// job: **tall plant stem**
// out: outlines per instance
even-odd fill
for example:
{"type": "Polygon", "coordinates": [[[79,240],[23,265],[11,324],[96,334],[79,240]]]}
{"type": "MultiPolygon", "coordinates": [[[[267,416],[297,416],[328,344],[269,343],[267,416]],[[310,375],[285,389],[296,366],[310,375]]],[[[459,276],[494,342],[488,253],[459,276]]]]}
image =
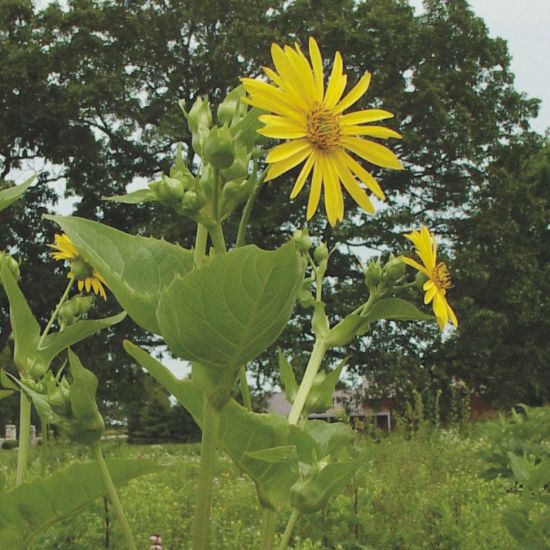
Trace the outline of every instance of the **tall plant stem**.
{"type": "Polygon", "coordinates": [[[30,451],[30,432],[31,410],[31,401],[23,390],[20,393],[20,411],[19,434],[19,440],[18,455],[16,477],[16,486],[21,485],[24,481],[28,467],[30,451]]]}
{"type": "Polygon", "coordinates": [[[123,533],[128,549],[133,550],[137,550],[130,526],[128,522],[117,492],[104,459],[99,444],[95,448],[95,458],[100,469],[107,495],[122,529],[123,533]]]}
{"type": "Polygon", "coordinates": [[[204,258],[206,253],[206,249],[208,236],[208,230],[204,225],[199,223],[197,227],[194,252],[194,267],[197,268],[201,267],[204,258]]]}
{"type": "Polygon", "coordinates": [[[293,532],[296,523],[299,516],[299,510],[293,510],[282,538],[281,542],[279,546],[278,550],[285,550],[287,547],[293,532]]]}
{"type": "Polygon", "coordinates": [[[41,476],[44,477],[46,473],[47,468],[48,450],[48,423],[41,419],[41,476]]]}
{"type": "Polygon", "coordinates": [[[268,508],[264,508],[262,518],[261,545],[261,550],[272,550],[273,544],[273,540],[275,532],[276,524],[276,512],[268,508]]]}
{"type": "Polygon", "coordinates": [[[261,188],[261,186],[266,174],[265,170],[260,176],[252,193],[248,199],[244,208],[239,225],[236,241],[236,248],[245,245],[247,227],[253,207],[261,188]]]}
{"type": "Polygon", "coordinates": [[[209,231],[213,246],[215,250],[218,255],[224,254],[227,250],[225,240],[221,226],[219,223],[211,227],[209,231]]]}
{"type": "Polygon", "coordinates": [[[325,354],[328,348],[323,339],[318,338],[315,342],[308,364],[288,418],[289,424],[294,425],[298,424],[301,415],[308,396],[325,354]]]}
{"type": "Polygon", "coordinates": [[[41,336],[38,345],[39,349],[49,332],[53,323],[57,317],[58,314],[61,307],[66,300],[75,280],[74,277],[71,277],[67,286],[55,309],[50,318],[41,336]]]}
{"type": "Polygon", "coordinates": [[[197,489],[197,498],[194,521],[193,532],[193,550],[207,550],[209,543],[211,502],[212,498],[212,484],[216,460],[216,453],[219,433],[220,421],[219,411],[215,409],[205,396],[204,401],[202,428],[201,453],[199,469],[199,477],[197,489]]]}

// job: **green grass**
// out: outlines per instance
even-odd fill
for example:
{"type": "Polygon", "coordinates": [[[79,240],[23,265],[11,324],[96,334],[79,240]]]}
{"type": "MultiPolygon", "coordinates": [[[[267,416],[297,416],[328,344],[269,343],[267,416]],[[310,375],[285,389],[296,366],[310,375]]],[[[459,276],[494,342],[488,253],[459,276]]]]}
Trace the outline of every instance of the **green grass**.
{"type": "MultiPolygon", "coordinates": [[[[368,460],[346,492],[334,500],[325,512],[302,518],[295,532],[294,548],[302,550],[317,548],[352,549],[506,549],[514,547],[509,536],[500,523],[500,513],[513,496],[508,493],[506,483],[500,480],[485,481],[478,476],[486,466],[475,456],[487,443],[483,436],[475,433],[465,437],[452,430],[422,434],[410,440],[400,434],[393,434],[377,442],[363,438],[359,443],[368,449],[368,460]]],[[[137,540],[138,548],[147,548],[149,534],[162,534],[166,549],[188,549],[189,545],[198,463],[198,445],[132,446],[115,442],[104,445],[104,456],[148,457],[167,466],[162,472],[135,480],[121,491],[121,497],[137,540]]],[[[219,460],[215,483],[213,511],[212,549],[253,549],[259,546],[261,512],[258,508],[254,484],[241,475],[227,458],[219,460]]],[[[36,540],[33,549],[99,549],[105,547],[104,503],[102,499],[77,516],[57,525],[36,540]]],[[[84,459],[87,454],[86,449],[58,444],[52,452],[50,467],[56,468],[67,462],[84,459]]],[[[11,485],[16,455],[15,451],[0,451],[0,483],[11,485]]],[[[125,548],[115,521],[109,527],[109,549],[125,548]]],[[[280,514],[278,519],[279,534],[284,528],[288,514],[280,514]]],[[[32,472],[38,476],[38,453],[36,449],[32,472]]]]}

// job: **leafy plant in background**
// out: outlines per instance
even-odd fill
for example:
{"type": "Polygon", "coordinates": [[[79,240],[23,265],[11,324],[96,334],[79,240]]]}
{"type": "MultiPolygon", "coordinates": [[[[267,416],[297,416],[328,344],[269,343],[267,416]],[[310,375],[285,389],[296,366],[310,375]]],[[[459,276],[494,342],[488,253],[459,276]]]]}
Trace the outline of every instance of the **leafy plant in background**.
{"type": "Polygon", "coordinates": [[[518,548],[547,548],[550,544],[550,408],[531,408],[521,404],[518,412],[513,409],[511,418],[501,418],[486,425],[484,429],[491,443],[491,448],[480,452],[481,457],[491,466],[482,474],[487,478],[503,477],[511,483],[511,490],[518,495],[517,502],[503,512],[502,521],[517,543],[518,548]]]}

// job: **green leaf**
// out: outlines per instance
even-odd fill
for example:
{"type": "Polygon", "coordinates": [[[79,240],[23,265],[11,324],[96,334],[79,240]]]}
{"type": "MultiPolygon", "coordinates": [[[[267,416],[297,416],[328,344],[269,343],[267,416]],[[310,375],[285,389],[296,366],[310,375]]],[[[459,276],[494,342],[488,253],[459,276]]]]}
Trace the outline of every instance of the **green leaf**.
{"type": "Polygon", "coordinates": [[[245,453],[247,457],[263,461],[263,462],[274,463],[289,462],[292,458],[296,450],[295,446],[281,446],[255,451],[249,451],[245,453]]]}
{"type": "Polygon", "coordinates": [[[541,488],[550,483],[550,457],[547,456],[543,458],[541,462],[537,465],[530,475],[526,482],[526,484],[531,490],[535,490],[541,488]]]}
{"type": "Polygon", "coordinates": [[[103,195],[102,200],[126,204],[139,204],[158,201],[158,198],[155,192],[149,188],[145,189],[142,189],[131,192],[124,195],[104,196],[103,195]]]}
{"type": "Polygon", "coordinates": [[[208,365],[217,365],[236,368],[254,358],[274,342],[285,327],[292,312],[303,275],[303,266],[294,244],[290,242],[274,251],[264,251],[254,246],[246,246],[215,258],[203,267],[182,278],[177,278],[162,293],[157,313],[161,333],[172,352],[182,358],[208,365]]]}
{"type": "Polygon", "coordinates": [[[249,152],[261,137],[256,131],[264,125],[258,118],[264,111],[257,108],[252,108],[247,113],[236,125],[231,128],[231,131],[238,145],[245,146],[249,152]]]}
{"type": "Polygon", "coordinates": [[[104,432],[105,427],[104,422],[96,403],[96,396],[98,384],[97,377],[90,371],[84,367],[77,356],[69,348],[69,359],[70,371],[72,378],[72,382],[70,386],[69,393],[73,418],[69,425],[69,436],[73,440],[88,445],[92,445],[97,444],[104,432]]]}
{"type": "Polygon", "coordinates": [[[405,300],[398,298],[387,298],[376,302],[364,318],[364,323],[370,323],[374,321],[384,319],[388,320],[409,321],[433,321],[433,316],[424,313],[411,303],[405,300]]]}
{"type": "Polygon", "coordinates": [[[290,496],[292,506],[303,513],[314,513],[322,509],[327,505],[328,501],[342,491],[352,478],[357,470],[364,461],[364,457],[362,456],[352,461],[338,462],[327,465],[317,474],[312,478],[305,480],[301,480],[292,487],[290,496]]]}
{"type": "MultiPolygon", "coordinates": [[[[24,550],[35,536],[41,533],[54,523],[78,512],[87,505],[105,494],[102,476],[95,461],[85,463],[75,463],[45,478],[39,478],[24,484],[11,491],[0,493],[0,538],[1,546],[13,550],[24,550]]],[[[107,463],[113,482],[119,487],[137,477],[159,471],[162,467],[153,461],[141,459],[108,459],[107,463]]]]}
{"type": "Polygon", "coordinates": [[[341,361],[339,365],[327,374],[324,372],[319,372],[315,378],[304,407],[305,413],[322,413],[332,407],[333,403],[333,395],[342,370],[345,365],[345,361],[341,361]]]}
{"type": "Polygon", "coordinates": [[[2,399],[8,397],[14,393],[14,391],[10,390],[8,390],[0,389],[0,399],[2,399]]]}
{"type": "Polygon", "coordinates": [[[34,181],[36,176],[34,174],[20,185],[9,187],[9,188],[0,190],[0,211],[4,210],[17,200],[27,189],[34,181]]]}
{"type": "Polygon", "coordinates": [[[71,240],[84,259],[105,278],[107,285],[121,305],[136,323],[147,330],[159,334],[160,330],[156,319],[155,312],[161,293],[173,280],[176,275],[182,276],[193,269],[193,253],[179,246],[157,239],[131,235],[93,221],[75,217],[47,216],[58,223],[71,240]]]}
{"type": "Polygon", "coordinates": [[[14,341],[14,361],[18,370],[23,373],[28,373],[32,366],[39,361],[37,350],[37,346],[40,336],[40,327],[33,314],[24,296],[10,270],[2,263],[0,263],[0,276],[10,304],[10,317],[14,341]]]}
{"type": "Polygon", "coordinates": [[[298,385],[292,368],[281,349],[278,349],[278,353],[280,377],[280,381],[284,389],[286,398],[289,403],[293,403],[298,389],[298,385]]]}
{"type": "Polygon", "coordinates": [[[519,483],[525,484],[529,478],[530,474],[530,464],[522,457],[520,457],[509,451],[507,454],[510,461],[510,465],[515,478],[519,483]]]}
{"type": "Polygon", "coordinates": [[[63,419],[53,411],[46,395],[37,392],[15,377],[11,377],[15,381],[31,400],[40,418],[46,423],[51,424],[62,425],[63,419]]]}
{"type": "Polygon", "coordinates": [[[354,435],[352,428],[348,425],[340,422],[330,423],[318,420],[309,420],[305,426],[306,432],[315,440],[317,447],[317,458],[321,459],[329,455],[339,455],[342,451],[346,451],[350,448],[354,435]]]}
{"type": "Polygon", "coordinates": [[[122,321],[126,316],[126,312],[121,312],[120,314],[102,319],[79,321],[60,332],[50,334],[45,338],[43,343],[39,350],[42,360],[48,365],[58,353],[104,328],[112,326],[122,321]]]}

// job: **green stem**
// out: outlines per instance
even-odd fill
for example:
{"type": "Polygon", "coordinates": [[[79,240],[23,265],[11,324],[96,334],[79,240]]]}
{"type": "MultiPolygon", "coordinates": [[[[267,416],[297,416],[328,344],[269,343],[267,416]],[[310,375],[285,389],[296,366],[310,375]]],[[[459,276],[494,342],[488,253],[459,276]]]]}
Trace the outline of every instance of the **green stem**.
{"type": "Polygon", "coordinates": [[[137,550],[130,526],[128,522],[118,495],[102,453],[98,444],[95,448],[95,457],[101,472],[106,492],[112,507],[120,523],[127,546],[131,550],[137,550]]]}
{"type": "Polygon", "coordinates": [[[285,550],[288,546],[291,537],[296,523],[299,516],[299,510],[293,510],[286,527],[283,537],[279,546],[279,550],[285,550]]]}
{"type": "Polygon", "coordinates": [[[194,252],[194,267],[197,268],[201,267],[204,258],[206,253],[206,249],[208,236],[208,231],[205,225],[198,223],[197,228],[194,252]]]}
{"type": "Polygon", "coordinates": [[[46,422],[41,419],[41,477],[45,476],[47,468],[48,450],[48,426],[46,422]]]}
{"type": "Polygon", "coordinates": [[[250,411],[252,410],[251,397],[250,389],[247,381],[246,374],[246,368],[243,364],[239,371],[239,383],[244,406],[250,411]]]}
{"type": "Polygon", "coordinates": [[[262,520],[261,543],[261,550],[272,550],[273,544],[273,539],[275,534],[276,522],[276,515],[275,511],[268,508],[264,508],[263,513],[262,520]]]}
{"type": "Polygon", "coordinates": [[[220,206],[219,201],[220,191],[219,174],[219,170],[215,169],[214,170],[213,197],[212,204],[213,217],[216,223],[220,224],[220,206]]]}
{"type": "Polygon", "coordinates": [[[261,186],[266,174],[265,170],[260,176],[252,193],[248,199],[242,214],[238,230],[236,242],[236,247],[240,247],[245,244],[246,234],[247,227],[252,210],[254,204],[260,191],[261,186]]]}
{"type": "Polygon", "coordinates": [[[19,434],[19,438],[18,455],[16,477],[16,486],[21,485],[24,481],[28,467],[30,452],[30,432],[31,410],[31,401],[23,390],[20,393],[20,411],[19,434]]]}
{"type": "Polygon", "coordinates": [[[217,225],[211,227],[209,231],[213,246],[217,254],[219,255],[223,254],[227,252],[225,241],[222,229],[220,224],[215,224],[217,225]]]}
{"type": "Polygon", "coordinates": [[[75,280],[74,277],[71,277],[67,286],[64,292],[46,326],[41,336],[37,347],[40,348],[49,332],[53,323],[57,317],[58,314],[61,307],[66,300],[75,280]]]}
{"type": "Polygon", "coordinates": [[[210,519],[212,492],[212,484],[216,460],[216,454],[220,423],[220,416],[218,412],[205,396],[204,403],[202,425],[202,429],[201,452],[199,470],[199,477],[197,489],[197,498],[193,530],[193,550],[207,550],[209,543],[210,519]]]}
{"type": "Polygon", "coordinates": [[[308,364],[288,418],[289,424],[295,425],[298,423],[308,396],[325,354],[328,348],[323,339],[316,339],[308,364]]]}

